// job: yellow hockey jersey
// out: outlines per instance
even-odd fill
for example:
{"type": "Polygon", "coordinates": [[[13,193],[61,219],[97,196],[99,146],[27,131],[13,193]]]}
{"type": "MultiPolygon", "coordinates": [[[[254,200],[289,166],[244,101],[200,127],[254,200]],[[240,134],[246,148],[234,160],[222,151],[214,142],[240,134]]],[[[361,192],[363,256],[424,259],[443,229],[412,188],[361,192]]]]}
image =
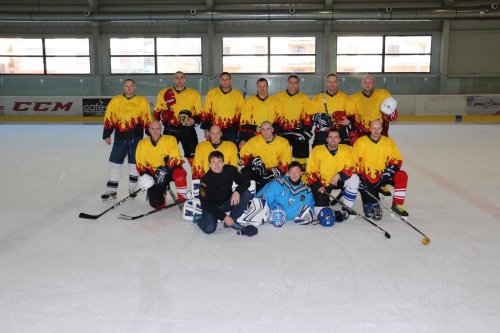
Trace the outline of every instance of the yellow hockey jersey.
{"type": "Polygon", "coordinates": [[[199,92],[191,88],[187,88],[181,91],[177,91],[174,87],[167,87],[160,90],[157,95],[157,99],[156,104],[154,110],[154,119],[160,119],[160,113],[165,110],[167,110],[167,106],[164,97],[165,93],[168,89],[172,89],[175,97],[176,103],[169,108],[174,112],[174,117],[170,120],[170,124],[175,126],[179,125],[178,116],[181,111],[186,110],[191,112],[191,118],[199,117],[201,121],[202,109],[201,96],[199,92]]]}
{"type": "Polygon", "coordinates": [[[313,99],[311,108],[309,109],[309,113],[311,116],[317,113],[326,113],[332,116],[332,121],[335,126],[336,124],[336,119],[334,115],[335,112],[343,112],[346,116],[350,116],[355,117],[355,113],[356,109],[351,99],[348,95],[341,91],[337,91],[335,94],[331,95],[326,92],[317,94],[313,99]],[[326,104],[326,111],[325,108],[325,102],[326,104]]]}
{"type": "Polygon", "coordinates": [[[356,173],[361,177],[371,183],[375,183],[379,181],[383,171],[387,166],[394,165],[401,167],[403,160],[399,150],[397,146],[393,140],[385,136],[381,136],[381,139],[377,142],[372,141],[369,136],[363,136],[356,141],[353,148],[353,152],[356,163],[356,173]]]}
{"type": "Polygon", "coordinates": [[[155,144],[151,138],[145,138],[139,141],[136,152],[136,166],[140,175],[147,173],[151,175],[155,174],[157,168],[161,166],[165,166],[169,168],[182,165],[183,161],[178,146],[176,138],[170,135],[162,135],[156,144],[155,144]]]}
{"type": "Polygon", "coordinates": [[[354,173],[356,164],[353,155],[352,149],[350,146],[343,144],[339,144],[335,155],[332,154],[325,145],[319,145],[314,147],[310,154],[307,164],[306,171],[308,179],[308,183],[312,184],[318,181],[325,187],[330,186],[330,179],[338,173],[344,173],[347,179],[354,173]]]}
{"type": "Polygon", "coordinates": [[[145,97],[141,96],[135,96],[128,98],[121,94],[113,97],[109,103],[104,116],[104,122],[103,139],[109,138],[115,130],[115,139],[119,140],[128,137],[137,137],[142,138],[144,134],[144,129],[148,127],[152,119],[149,104],[145,97]]]}
{"type": "Polygon", "coordinates": [[[351,97],[353,104],[354,104],[356,116],[355,115],[356,122],[356,126],[364,131],[365,133],[369,132],[369,125],[370,121],[377,119],[382,120],[382,114],[380,110],[380,106],[385,99],[391,96],[391,95],[387,90],[383,89],[375,89],[371,95],[369,96],[364,95],[363,92],[354,93],[351,97]]]}
{"type": "Polygon", "coordinates": [[[224,156],[224,163],[227,164],[232,165],[238,169],[238,151],[236,146],[233,142],[227,141],[223,141],[216,147],[209,141],[203,141],[196,146],[194,158],[192,166],[192,175],[193,179],[200,179],[209,169],[209,164],[208,157],[210,153],[217,150],[221,152],[224,156]]]}
{"type": "Polygon", "coordinates": [[[282,173],[287,173],[288,165],[292,162],[292,157],[290,145],[287,140],[276,135],[271,142],[266,142],[264,138],[260,135],[258,135],[247,141],[240,150],[240,156],[244,165],[248,165],[253,157],[260,157],[268,170],[274,167],[278,167],[282,173]]]}
{"type": "Polygon", "coordinates": [[[243,95],[238,90],[232,89],[229,92],[225,93],[219,87],[215,87],[208,91],[206,96],[202,119],[203,121],[212,125],[217,125],[223,129],[234,127],[234,130],[237,131],[241,112],[243,107],[244,101],[243,95]]]}
{"type": "Polygon", "coordinates": [[[265,121],[269,121],[273,124],[280,114],[280,107],[279,100],[274,96],[268,96],[264,100],[257,96],[251,96],[245,100],[240,120],[240,125],[254,125],[259,126],[265,121]]]}
{"type": "Polygon", "coordinates": [[[309,111],[311,104],[310,98],[305,94],[301,92],[291,95],[286,91],[282,91],[275,95],[280,103],[280,114],[278,117],[277,122],[283,131],[289,131],[293,129],[302,127],[302,125],[307,126],[311,126],[312,122],[311,121],[312,117],[309,111]]]}

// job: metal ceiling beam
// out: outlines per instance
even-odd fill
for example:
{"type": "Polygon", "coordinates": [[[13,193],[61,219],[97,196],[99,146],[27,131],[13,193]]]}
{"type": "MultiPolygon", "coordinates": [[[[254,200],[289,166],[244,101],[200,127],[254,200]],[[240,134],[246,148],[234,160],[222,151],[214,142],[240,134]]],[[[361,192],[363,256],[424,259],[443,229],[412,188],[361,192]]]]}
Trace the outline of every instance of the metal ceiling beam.
{"type": "Polygon", "coordinates": [[[220,22],[225,21],[347,21],[365,20],[387,21],[405,21],[451,19],[500,19],[500,11],[489,7],[476,7],[474,8],[404,9],[396,9],[390,8],[375,10],[334,10],[330,9],[320,10],[272,10],[250,11],[194,11],[153,11],[80,13],[82,14],[50,12],[0,12],[0,21],[80,21],[97,22],[120,21],[202,21],[220,22]]]}

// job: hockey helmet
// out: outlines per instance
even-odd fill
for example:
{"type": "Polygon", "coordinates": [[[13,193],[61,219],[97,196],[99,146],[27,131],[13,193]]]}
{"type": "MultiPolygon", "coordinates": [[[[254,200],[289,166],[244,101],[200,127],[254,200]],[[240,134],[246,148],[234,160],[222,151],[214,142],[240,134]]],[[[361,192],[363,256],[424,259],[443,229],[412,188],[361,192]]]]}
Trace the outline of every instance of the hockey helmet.
{"type": "Polygon", "coordinates": [[[335,215],[333,211],[330,207],[325,207],[319,212],[318,216],[318,220],[320,224],[324,227],[330,227],[334,225],[335,221],[335,215]]]}
{"type": "Polygon", "coordinates": [[[380,111],[386,115],[390,115],[394,113],[397,108],[397,101],[394,97],[390,96],[383,101],[380,107],[380,111]]]}

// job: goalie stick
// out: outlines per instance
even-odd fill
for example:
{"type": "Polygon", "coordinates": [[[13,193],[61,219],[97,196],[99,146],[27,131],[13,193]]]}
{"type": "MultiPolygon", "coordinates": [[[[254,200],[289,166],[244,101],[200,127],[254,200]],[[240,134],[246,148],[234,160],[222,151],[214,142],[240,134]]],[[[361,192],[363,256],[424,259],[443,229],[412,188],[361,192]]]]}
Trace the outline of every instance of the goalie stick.
{"type": "Polygon", "coordinates": [[[331,194],[327,192],[326,192],[330,197],[332,199],[341,205],[342,207],[360,217],[380,230],[384,232],[384,236],[389,239],[391,238],[391,235],[377,224],[351,207],[349,207],[340,200],[339,200],[331,194]]]}
{"type": "Polygon", "coordinates": [[[109,211],[119,206],[125,202],[133,196],[137,195],[141,190],[142,189],[138,189],[138,190],[132,193],[128,196],[124,198],[100,214],[96,215],[93,215],[81,212],[79,215],[79,218],[88,219],[97,219],[109,211]]]}
{"type": "Polygon", "coordinates": [[[378,199],[368,191],[364,188],[360,186],[360,190],[362,191],[375,200],[383,207],[392,214],[397,217],[402,221],[404,222],[417,232],[424,237],[421,241],[422,245],[428,245],[430,242],[430,238],[423,233],[404,218],[400,215],[393,211],[390,207],[385,204],[379,199],[378,199]]]}
{"type": "Polygon", "coordinates": [[[179,205],[182,203],[183,203],[187,200],[179,200],[171,204],[164,206],[160,208],[155,209],[142,214],[134,216],[124,215],[126,214],[121,214],[117,217],[120,219],[129,220],[134,220],[147,216],[166,209],[179,205]]]}

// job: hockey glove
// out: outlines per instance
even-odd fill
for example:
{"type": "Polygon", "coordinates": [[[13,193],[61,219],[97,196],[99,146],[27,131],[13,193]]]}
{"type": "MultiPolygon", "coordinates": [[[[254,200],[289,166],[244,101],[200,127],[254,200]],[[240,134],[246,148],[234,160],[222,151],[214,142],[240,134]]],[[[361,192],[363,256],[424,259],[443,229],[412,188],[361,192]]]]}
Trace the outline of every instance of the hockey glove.
{"type": "Polygon", "coordinates": [[[398,111],[396,109],[392,114],[388,115],[387,116],[387,117],[389,121],[393,121],[397,119],[398,115],[398,111]]]}
{"type": "Polygon", "coordinates": [[[178,118],[178,123],[183,126],[187,126],[187,124],[189,120],[191,117],[191,112],[187,110],[183,110],[179,113],[178,118]]]}
{"type": "Polygon", "coordinates": [[[155,181],[153,177],[148,174],[142,174],[138,179],[137,183],[138,187],[144,190],[146,190],[152,187],[155,183],[155,181]]]}
{"type": "Polygon", "coordinates": [[[261,158],[260,157],[256,157],[251,160],[251,168],[259,177],[263,177],[266,172],[266,169],[264,164],[261,158]]]}
{"type": "Polygon", "coordinates": [[[166,124],[170,122],[170,120],[174,117],[174,113],[169,107],[169,109],[161,111],[160,115],[160,119],[162,123],[166,124]]]}
{"type": "Polygon", "coordinates": [[[266,169],[262,177],[263,179],[268,180],[276,178],[279,178],[281,175],[281,173],[279,169],[275,167],[274,168],[268,169],[266,169]]]}
{"type": "Polygon", "coordinates": [[[176,103],[175,93],[174,93],[173,89],[168,89],[164,94],[164,99],[166,104],[169,108],[176,103]]]}
{"type": "Polygon", "coordinates": [[[155,173],[155,180],[156,184],[160,184],[163,183],[167,181],[167,177],[170,173],[169,169],[165,168],[167,167],[159,166],[161,167],[158,167],[155,173]]]}
{"type": "Polygon", "coordinates": [[[393,165],[385,168],[383,172],[380,180],[383,185],[392,183],[393,179],[394,176],[397,170],[397,167],[393,165]]]}
{"type": "Polygon", "coordinates": [[[326,113],[317,113],[313,115],[312,120],[315,127],[320,131],[327,131],[332,125],[332,119],[330,115],[326,113]]]}

